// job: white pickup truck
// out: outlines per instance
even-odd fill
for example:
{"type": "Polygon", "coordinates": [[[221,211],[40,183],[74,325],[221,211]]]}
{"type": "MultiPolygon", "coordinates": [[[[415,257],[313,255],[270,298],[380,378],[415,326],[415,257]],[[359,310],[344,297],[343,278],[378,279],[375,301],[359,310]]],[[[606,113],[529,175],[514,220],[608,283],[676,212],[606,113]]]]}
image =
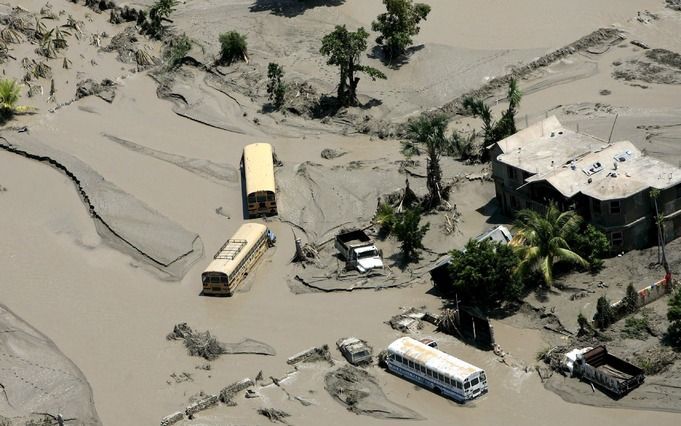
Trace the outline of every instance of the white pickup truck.
{"type": "Polygon", "coordinates": [[[347,263],[349,265],[357,269],[359,272],[364,273],[373,269],[382,269],[384,265],[379,251],[366,233],[361,230],[350,230],[348,231],[343,231],[336,235],[335,246],[347,263]]]}

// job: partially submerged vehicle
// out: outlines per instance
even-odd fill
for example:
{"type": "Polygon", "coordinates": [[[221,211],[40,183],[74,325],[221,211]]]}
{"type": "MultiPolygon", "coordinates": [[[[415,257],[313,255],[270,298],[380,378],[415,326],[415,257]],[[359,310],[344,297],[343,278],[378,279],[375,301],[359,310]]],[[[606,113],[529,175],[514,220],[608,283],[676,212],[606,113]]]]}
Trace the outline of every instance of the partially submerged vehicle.
{"type": "Polygon", "coordinates": [[[402,337],[390,344],[387,349],[386,364],[390,371],[433,391],[462,403],[478,397],[489,390],[485,371],[453,356],[410,337],[402,337]]]}
{"type": "Polygon", "coordinates": [[[202,295],[231,296],[239,285],[254,267],[267,249],[273,245],[277,237],[264,225],[256,223],[244,223],[236,232],[233,237],[227,240],[214,256],[213,260],[202,274],[202,295]]]}
{"type": "Polygon", "coordinates": [[[372,348],[364,341],[355,337],[340,338],[336,344],[339,350],[349,363],[355,365],[363,365],[371,363],[372,359],[372,348]]]}
{"type": "Polygon", "coordinates": [[[604,345],[593,348],[576,349],[565,355],[563,363],[565,369],[569,371],[572,375],[597,386],[616,399],[620,398],[644,382],[644,370],[628,362],[609,353],[604,345]]]}
{"type": "Polygon", "coordinates": [[[383,269],[383,262],[380,253],[371,239],[363,230],[345,230],[336,235],[335,242],[335,246],[348,265],[356,269],[361,273],[376,269],[383,269]]]}

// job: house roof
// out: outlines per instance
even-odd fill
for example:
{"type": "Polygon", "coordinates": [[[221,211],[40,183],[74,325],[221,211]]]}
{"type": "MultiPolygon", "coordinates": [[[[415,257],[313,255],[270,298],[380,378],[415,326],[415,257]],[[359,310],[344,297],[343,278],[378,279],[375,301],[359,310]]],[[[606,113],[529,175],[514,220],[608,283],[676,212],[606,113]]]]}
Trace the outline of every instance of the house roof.
{"type": "Polygon", "coordinates": [[[519,131],[512,135],[498,142],[497,144],[503,153],[506,153],[525,145],[530,142],[549,134],[563,129],[563,127],[555,116],[551,116],[524,129],[519,131]]]}
{"type": "Polygon", "coordinates": [[[543,174],[538,174],[526,179],[528,183],[540,181],[546,181],[568,199],[580,192],[595,199],[602,200],[614,200],[628,197],[650,188],[665,189],[681,183],[681,169],[657,159],[644,155],[630,141],[621,141],[609,145],[595,152],[590,153],[573,161],[569,161],[543,174]]]}
{"type": "Polygon", "coordinates": [[[581,192],[590,197],[601,200],[610,200],[626,198],[649,188],[665,189],[681,183],[681,169],[657,159],[645,155],[629,141],[622,141],[610,144],[592,136],[578,133],[562,127],[556,118],[552,116],[499,142],[502,153],[497,157],[497,161],[522,170],[532,175],[524,181],[528,183],[546,181],[568,199],[581,192]]]}
{"type": "Polygon", "coordinates": [[[542,174],[558,168],[567,162],[586,155],[607,145],[608,144],[593,137],[562,128],[556,128],[548,133],[532,139],[523,139],[522,143],[505,144],[514,147],[497,157],[498,161],[522,170],[531,174],[542,174]]]}

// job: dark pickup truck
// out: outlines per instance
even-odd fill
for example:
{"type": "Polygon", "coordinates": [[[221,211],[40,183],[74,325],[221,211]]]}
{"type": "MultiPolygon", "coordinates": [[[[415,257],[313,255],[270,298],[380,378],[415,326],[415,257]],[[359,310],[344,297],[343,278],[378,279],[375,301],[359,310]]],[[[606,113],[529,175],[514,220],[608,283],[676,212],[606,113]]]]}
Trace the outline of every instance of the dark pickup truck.
{"type": "Polygon", "coordinates": [[[643,383],[644,379],[644,371],[630,363],[611,354],[607,350],[605,346],[599,346],[578,356],[574,365],[574,371],[575,375],[598,386],[609,394],[618,399],[643,383]]]}

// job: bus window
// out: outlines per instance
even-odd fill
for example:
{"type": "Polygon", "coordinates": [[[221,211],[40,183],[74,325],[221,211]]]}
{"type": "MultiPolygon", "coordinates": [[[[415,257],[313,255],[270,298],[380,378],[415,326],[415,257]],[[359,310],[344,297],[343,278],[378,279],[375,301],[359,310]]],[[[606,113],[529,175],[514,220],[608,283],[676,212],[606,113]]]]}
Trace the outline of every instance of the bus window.
{"type": "Polygon", "coordinates": [[[443,375],[438,373],[438,380],[442,382],[444,382],[444,377],[443,375]]]}
{"type": "Polygon", "coordinates": [[[425,366],[421,365],[420,364],[419,368],[421,372],[425,374],[426,370],[425,366]]]}
{"type": "Polygon", "coordinates": [[[474,386],[475,386],[479,383],[479,379],[477,377],[471,381],[471,385],[474,386]]]}
{"type": "Polygon", "coordinates": [[[464,389],[467,390],[470,388],[470,384],[467,380],[465,383],[464,381],[464,389]]]}
{"type": "Polygon", "coordinates": [[[445,382],[447,385],[451,385],[451,382],[449,377],[445,376],[445,382]]]}
{"type": "Polygon", "coordinates": [[[414,368],[414,364],[413,361],[409,360],[408,362],[408,366],[411,368],[414,368]]]}
{"type": "Polygon", "coordinates": [[[433,374],[432,370],[428,369],[427,368],[426,374],[427,372],[427,376],[432,377],[433,375],[433,374]]]}
{"type": "Polygon", "coordinates": [[[458,389],[462,389],[462,383],[458,381],[455,381],[455,385],[458,389]]]}

